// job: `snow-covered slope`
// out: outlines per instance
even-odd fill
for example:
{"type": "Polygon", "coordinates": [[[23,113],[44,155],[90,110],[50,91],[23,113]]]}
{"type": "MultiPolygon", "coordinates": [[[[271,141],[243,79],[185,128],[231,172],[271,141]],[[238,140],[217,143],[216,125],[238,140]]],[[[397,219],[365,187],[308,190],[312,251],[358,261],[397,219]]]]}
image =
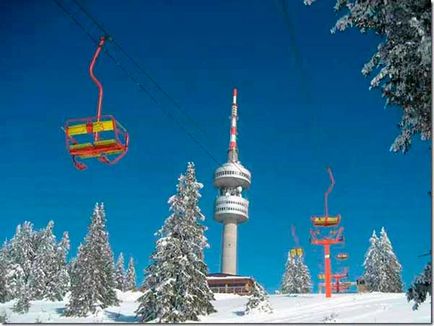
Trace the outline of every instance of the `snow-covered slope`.
{"type": "MultiPolygon", "coordinates": [[[[270,301],[275,311],[271,314],[244,315],[244,309],[247,298],[234,295],[216,294],[216,299],[213,303],[218,312],[202,318],[200,322],[213,323],[225,322],[230,323],[247,323],[251,322],[280,323],[322,323],[327,322],[350,323],[431,323],[431,306],[430,299],[423,303],[417,311],[411,311],[412,304],[407,302],[404,294],[366,293],[368,294],[343,294],[335,295],[329,299],[325,299],[323,295],[315,294],[310,294],[294,296],[280,295],[270,295],[270,301]]],[[[6,312],[9,322],[19,323],[24,322],[54,322],[58,323],[75,322],[97,323],[102,322],[136,322],[134,311],[137,307],[136,299],[142,294],[135,292],[118,292],[118,297],[122,301],[119,307],[110,307],[94,315],[82,318],[61,317],[66,302],[33,301],[29,313],[21,315],[13,313],[11,309],[13,302],[0,304],[0,313],[6,312]]]]}

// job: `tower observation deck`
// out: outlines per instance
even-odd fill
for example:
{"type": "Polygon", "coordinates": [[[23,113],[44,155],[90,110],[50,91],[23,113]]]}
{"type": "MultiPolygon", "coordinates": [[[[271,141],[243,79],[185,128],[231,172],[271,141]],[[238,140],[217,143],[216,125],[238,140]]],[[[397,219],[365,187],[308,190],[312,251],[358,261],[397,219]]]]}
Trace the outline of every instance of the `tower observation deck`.
{"type": "Polygon", "coordinates": [[[218,195],[215,202],[214,219],[218,222],[223,224],[222,263],[222,273],[236,275],[237,273],[237,225],[248,220],[249,216],[249,201],[243,197],[243,192],[250,187],[251,181],[251,173],[242,165],[238,159],[237,134],[238,107],[237,104],[237,88],[233,89],[233,100],[231,117],[230,140],[228,154],[228,161],[216,170],[214,176],[214,184],[218,191],[218,195]]]}

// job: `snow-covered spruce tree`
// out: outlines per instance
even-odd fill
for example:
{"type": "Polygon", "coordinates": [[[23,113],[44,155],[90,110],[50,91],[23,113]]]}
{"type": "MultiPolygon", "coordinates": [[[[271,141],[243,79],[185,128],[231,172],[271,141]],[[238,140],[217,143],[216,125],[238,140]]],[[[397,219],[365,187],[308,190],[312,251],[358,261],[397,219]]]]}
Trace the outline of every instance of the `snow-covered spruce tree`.
{"type": "Polygon", "coordinates": [[[406,295],[408,301],[414,301],[413,310],[417,310],[420,304],[425,302],[428,293],[431,298],[432,296],[432,265],[430,261],[425,267],[423,272],[419,275],[416,278],[411,285],[411,286],[407,291],[406,295]]]}
{"type": "Polygon", "coordinates": [[[363,264],[364,268],[364,272],[363,277],[366,283],[367,289],[372,292],[373,291],[379,291],[380,281],[380,273],[382,261],[379,246],[379,239],[376,234],[374,229],[371,237],[369,241],[370,242],[370,246],[367,251],[365,255],[365,259],[363,264]]]}
{"type": "Polygon", "coordinates": [[[44,229],[38,231],[34,231],[31,222],[25,222],[17,227],[17,231],[13,238],[4,245],[2,251],[3,261],[6,265],[6,286],[8,289],[8,300],[18,297],[21,289],[25,289],[28,300],[44,299],[55,300],[61,300],[68,289],[68,276],[66,270],[66,256],[68,249],[64,247],[63,260],[58,248],[63,246],[62,241],[58,244],[53,233],[54,222],[50,221],[44,229]]]}
{"type": "Polygon", "coordinates": [[[133,257],[130,257],[126,274],[125,289],[125,291],[134,291],[136,288],[136,274],[134,265],[134,261],[133,257]]]}
{"type": "Polygon", "coordinates": [[[25,280],[25,278],[21,276],[17,278],[17,282],[16,287],[17,291],[16,296],[17,300],[14,305],[13,308],[14,311],[20,313],[25,313],[29,311],[30,306],[31,294],[32,292],[28,285],[28,284],[25,280]]]}
{"type": "Polygon", "coordinates": [[[379,247],[381,256],[380,275],[380,281],[378,290],[381,292],[403,292],[403,285],[401,275],[402,268],[393,250],[392,245],[383,226],[380,232],[379,247]]]}
{"type": "Polygon", "coordinates": [[[303,256],[300,256],[296,261],[296,275],[297,283],[299,284],[297,293],[310,293],[312,289],[312,282],[309,270],[306,264],[304,263],[303,256]]]}
{"type": "Polygon", "coordinates": [[[403,284],[402,285],[401,272],[402,268],[394,252],[390,241],[383,227],[380,233],[380,238],[376,237],[375,230],[370,240],[371,244],[366,254],[364,264],[365,271],[363,276],[369,291],[390,292],[402,292],[403,284]]]}
{"type": "Polygon", "coordinates": [[[108,233],[106,229],[106,218],[103,204],[99,205],[97,203],[94,210],[88,232],[82,245],[80,245],[77,257],[71,269],[71,291],[70,300],[64,313],[68,316],[85,316],[89,313],[94,313],[99,309],[118,304],[115,291],[116,282],[114,275],[114,267],[113,256],[108,239],[108,233]]]}
{"type": "Polygon", "coordinates": [[[34,257],[31,263],[31,270],[28,279],[28,288],[31,292],[30,296],[32,299],[39,300],[43,299],[47,293],[47,285],[52,277],[51,272],[55,268],[56,250],[56,244],[53,232],[54,222],[50,221],[44,230],[35,233],[33,239],[34,257]]]}
{"type": "Polygon", "coordinates": [[[125,277],[124,260],[123,253],[121,252],[118,257],[118,259],[116,265],[115,276],[116,284],[116,288],[122,291],[125,291],[125,281],[126,283],[125,277]]]}
{"type": "Polygon", "coordinates": [[[13,310],[20,313],[24,313],[29,310],[31,297],[31,291],[28,284],[32,269],[32,264],[35,254],[35,233],[33,230],[33,225],[29,222],[25,221],[22,225],[17,225],[16,233],[7,246],[7,265],[6,284],[8,295],[8,300],[13,299],[17,299],[13,307],[13,310]]]}
{"type": "Polygon", "coordinates": [[[178,180],[177,193],[169,199],[171,215],[167,218],[163,226],[156,234],[160,237],[156,243],[156,248],[151,257],[152,263],[145,269],[144,295],[138,299],[139,305],[136,314],[142,322],[153,321],[168,323],[176,323],[191,320],[198,321],[200,315],[208,314],[215,311],[210,301],[214,299],[213,295],[208,286],[206,278],[207,267],[203,260],[203,251],[207,244],[207,240],[204,235],[205,227],[198,222],[205,219],[198,206],[200,195],[199,190],[204,186],[196,181],[195,171],[193,163],[189,163],[185,175],[181,175],[178,180]]]}
{"type": "Polygon", "coordinates": [[[0,303],[4,303],[4,302],[8,301],[9,294],[7,278],[9,270],[8,268],[7,247],[8,245],[6,241],[3,246],[0,249],[0,303]]]}
{"type": "Polygon", "coordinates": [[[22,284],[25,284],[25,275],[23,270],[19,264],[8,263],[7,267],[6,280],[5,279],[6,289],[6,301],[12,300],[17,298],[21,290],[22,284]]]}
{"type": "Polygon", "coordinates": [[[45,298],[46,298],[52,301],[59,300],[59,301],[63,299],[65,295],[69,290],[70,284],[70,276],[68,270],[67,256],[70,248],[69,236],[67,232],[64,232],[61,241],[56,245],[55,252],[55,256],[53,260],[53,266],[51,270],[51,276],[48,280],[46,293],[45,298]]]}
{"type": "Polygon", "coordinates": [[[26,221],[21,225],[17,225],[15,236],[11,239],[8,253],[9,259],[11,264],[18,264],[22,270],[25,284],[27,282],[31,274],[33,262],[35,255],[35,240],[36,236],[33,227],[32,223],[26,221]]]}
{"type": "MultiPolygon", "coordinates": [[[[431,67],[431,0],[405,1],[373,0],[336,0],[335,11],[345,11],[344,16],[339,19],[332,31],[343,31],[350,27],[356,27],[363,33],[371,31],[379,35],[381,39],[376,51],[362,69],[362,73],[366,76],[374,75],[371,81],[371,88],[379,88],[386,99],[386,105],[396,106],[402,109],[402,115],[399,127],[401,132],[392,145],[391,150],[395,152],[400,151],[405,152],[410,148],[413,136],[419,134],[422,140],[427,140],[431,138],[431,104],[432,100],[431,89],[432,72],[431,67]]],[[[311,4],[315,0],[303,0],[307,4],[311,4]]]]}
{"type": "Polygon", "coordinates": [[[283,294],[298,293],[298,285],[296,279],[296,265],[294,257],[291,256],[289,251],[287,261],[285,267],[285,271],[283,277],[282,276],[281,288],[280,292],[283,294]]]}
{"type": "Polygon", "coordinates": [[[36,300],[47,299],[53,301],[58,300],[62,300],[69,288],[69,276],[66,267],[66,258],[69,248],[69,241],[68,234],[65,232],[61,241],[57,244],[56,239],[53,233],[54,222],[50,221],[45,229],[35,233],[33,238],[34,256],[31,267],[30,274],[28,278],[28,287],[31,292],[30,296],[32,300],[36,300]]]}
{"type": "Polygon", "coordinates": [[[283,294],[307,293],[311,293],[312,283],[310,273],[308,267],[305,265],[302,257],[291,257],[289,252],[287,262],[285,268],[285,272],[282,279],[281,290],[279,291],[283,294]]]}
{"type": "Polygon", "coordinates": [[[245,314],[264,313],[272,313],[273,310],[269,302],[269,299],[267,294],[263,287],[256,281],[254,280],[251,294],[248,301],[246,305],[245,314]]]}

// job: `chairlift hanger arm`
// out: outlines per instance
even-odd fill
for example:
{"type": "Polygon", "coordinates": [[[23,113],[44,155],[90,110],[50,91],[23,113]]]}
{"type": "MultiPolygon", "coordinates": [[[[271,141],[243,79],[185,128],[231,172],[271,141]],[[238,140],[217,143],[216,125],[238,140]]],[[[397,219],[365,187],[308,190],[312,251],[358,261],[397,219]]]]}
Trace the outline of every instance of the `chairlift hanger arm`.
{"type": "Polygon", "coordinates": [[[98,80],[94,74],[94,67],[106,40],[106,36],[102,36],[99,42],[96,50],[90,64],[89,69],[89,74],[91,78],[96,85],[98,89],[98,93],[97,114],[97,121],[99,121],[101,117],[102,111],[103,89],[102,83],[98,80]]]}
{"type": "Polygon", "coordinates": [[[325,193],[324,195],[325,205],[325,216],[328,217],[328,196],[332,191],[334,187],[335,183],[334,177],[332,171],[330,167],[327,167],[327,171],[329,175],[331,183],[328,189],[325,193]]]}

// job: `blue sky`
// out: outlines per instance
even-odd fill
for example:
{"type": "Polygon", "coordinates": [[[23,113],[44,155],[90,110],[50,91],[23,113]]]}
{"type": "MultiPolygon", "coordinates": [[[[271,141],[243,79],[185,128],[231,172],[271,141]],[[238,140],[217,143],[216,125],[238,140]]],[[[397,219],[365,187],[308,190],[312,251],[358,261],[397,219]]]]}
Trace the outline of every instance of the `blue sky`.
{"type": "MultiPolygon", "coordinates": [[[[353,279],[361,274],[363,258],[372,230],[385,226],[403,268],[403,279],[408,284],[428,260],[417,256],[431,249],[430,184],[431,158],[429,144],[418,141],[407,155],[393,154],[387,150],[398,132],[399,110],[385,108],[379,91],[368,91],[369,81],[359,72],[375,50],[379,38],[352,31],[331,35],[329,31],[337,17],[332,10],[333,1],[322,0],[309,7],[291,0],[288,9],[295,38],[294,43],[275,1],[231,1],[82,1],[104,25],[127,51],[140,62],[196,123],[185,122],[185,126],[221,163],[225,162],[229,138],[229,119],[232,87],[239,87],[239,144],[241,161],[252,173],[250,220],[239,227],[239,273],[255,276],[270,291],[278,289],[288,250],[294,245],[289,227],[294,224],[308,263],[315,280],[322,262],[321,249],[309,245],[310,216],[323,212],[323,194],[329,182],[325,167],[332,165],[337,185],[330,198],[330,213],[341,213],[346,239],[345,248],[333,249],[334,254],[344,249],[351,255],[348,264],[353,279]],[[300,59],[294,58],[294,48],[300,59]]],[[[111,244],[116,255],[121,252],[136,259],[139,281],[154,246],[154,234],[168,215],[167,199],[174,193],[178,177],[190,160],[196,162],[198,178],[204,185],[201,207],[206,216],[207,234],[211,247],[205,253],[210,272],[220,271],[221,225],[212,220],[214,198],[217,192],[212,185],[212,176],[217,164],[171,120],[103,54],[95,70],[105,87],[104,112],[114,114],[130,132],[131,144],[129,153],[118,165],[111,167],[93,163],[84,173],[74,169],[66,152],[61,127],[67,118],[90,116],[95,113],[96,89],[86,73],[95,44],[51,1],[1,1],[0,6],[0,104],[2,115],[0,130],[3,158],[0,162],[0,195],[1,219],[0,238],[11,238],[17,224],[30,219],[38,229],[53,218],[58,236],[65,230],[70,233],[73,254],[86,233],[90,215],[96,201],[105,201],[111,244]]],[[[155,87],[150,89],[163,108],[185,120],[155,87]]],[[[136,75],[149,87],[145,77],[136,75]]]]}

